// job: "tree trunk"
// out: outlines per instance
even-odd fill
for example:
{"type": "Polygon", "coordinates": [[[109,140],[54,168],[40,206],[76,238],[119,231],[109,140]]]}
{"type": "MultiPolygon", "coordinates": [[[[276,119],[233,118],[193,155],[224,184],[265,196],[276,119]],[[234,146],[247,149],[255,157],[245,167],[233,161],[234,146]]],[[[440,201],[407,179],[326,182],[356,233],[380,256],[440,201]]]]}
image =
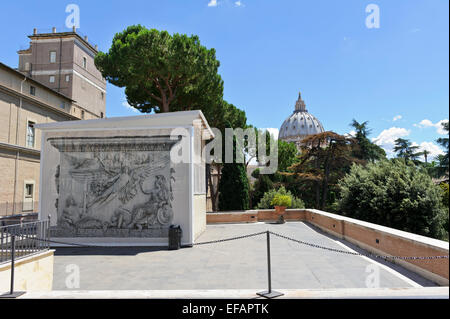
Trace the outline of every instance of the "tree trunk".
{"type": "Polygon", "coordinates": [[[319,182],[317,182],[315,183],[316,199],[316,203],[315,207],[316,209],[320,209],[320,186],[319,182]]]}
{"type": "Polygon", "coordinates": [[[332,154],[331,157],[332,158],[327,158],[326,162],[325,160],[324,174],[324,178],[322,187],[323,187],[322,201],[321,206],[321,210],[324,210],[326,204],[328,192],[328,183],[330,171],[330,162],[332,162],[333,158],[332,154]]]}
{"type": "Polygon", "coordinates": [[[212,210],[215,211],[216,211],[216,206],[215,195],[216,191],[214,188],[212,176],[212,165],[209,165],[210,172],[208,177],[210,194],[211,202],[212,206],[212,210]]]}
{"type": "Polygon", "coordinates": [[[323,181],[323,186],[322,184],[323,192],[322,197],[321,210],[325,210],[326,200],[327,202],[328,188],[328,176],[326,175],[323,181]]]}
{"type": "Polygon", "coordinates": [[[218,211],[218,194],[219,196],[218,187],[220,182],[221,174],[221,164],[212,164],[208,166],[210,167],[209,182],[211,198],[212,208],[213,211],[218,211]],[[217,169],[217,182],[215,186],[213,182],[212,171],[212,167],[216,167],[217,169]]]}
{"type": "MultiPolygon", "coordinates": [[[[320,209],[320,184],[317,180],[317,182],[315,182],[316,202],[315,208],[317,209],[320,209]]],[[[315,168],[318,168],[319,166],[318,160],[319,159],[315,158],[314,163],[315,168]]]]}
{"type": "Polygon", "coordinates": [[[162,112],[166,113],[169,112],[170,108],[169,110],[169,102],[165,96],[163,96],[162,99],[162,112]]]}

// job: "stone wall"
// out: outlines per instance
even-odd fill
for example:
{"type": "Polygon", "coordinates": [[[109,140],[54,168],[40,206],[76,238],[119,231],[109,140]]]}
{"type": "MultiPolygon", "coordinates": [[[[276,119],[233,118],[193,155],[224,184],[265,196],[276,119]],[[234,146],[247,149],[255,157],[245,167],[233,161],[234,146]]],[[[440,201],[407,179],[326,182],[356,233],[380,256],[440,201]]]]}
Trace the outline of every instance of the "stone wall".
{"type": "MultiPolygon", "coordinates": [[[[53,278],[53,271],[54,251],[50,250],[34,255],[22,259],[16,260],[14,274],[15,274],[14,289],[16,291],[35,291],[44,292],[52,290],[53,278]]],[[[10,291],[11,263],[0,263],[0,294],[10,291]]]]}
{"type": "MultiPolygon", "coordinates": [[[[344,239],[366,250],[379,255],[400,256],[436,256],[449,254],[449,243],[447,242],[398,230],[338,215],[311,209],[287,209],[284,220],[294,220],[307,222],[334,236],[344,239]]],[[[436,259],[434,260],[395,260],[394,262],[420,275],[441,285],[449,285],[449,259],[436,259]]],[[[266,221],[275,221],[278,217],[273,210],[249,210],[251,211],[237,212],[207,213],[207,224],[224,223],[246,223],[266,221]]]]}

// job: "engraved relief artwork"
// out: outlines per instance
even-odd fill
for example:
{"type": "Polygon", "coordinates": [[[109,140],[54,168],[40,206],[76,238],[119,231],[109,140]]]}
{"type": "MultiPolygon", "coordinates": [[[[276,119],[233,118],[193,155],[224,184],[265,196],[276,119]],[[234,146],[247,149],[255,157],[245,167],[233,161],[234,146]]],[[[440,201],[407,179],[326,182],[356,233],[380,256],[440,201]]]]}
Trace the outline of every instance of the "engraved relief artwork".
{"type": "Polygon", "coordinates": [[[137,136],[133,137],[81,138],[50,138],[49,143],[60,151],[60,162],[55,171],[55,180],[58,197],[55,204],[57,208],[57,226],[53,231],[53,236],[120,237],[128,236],[151,237],[164,236],[166,230],[173,220],[173,198],[172,185],[175,180],[173,176],[174,170],[171,166],[170,150],[181,138],[172,141],[168,136],[137,136]]]}

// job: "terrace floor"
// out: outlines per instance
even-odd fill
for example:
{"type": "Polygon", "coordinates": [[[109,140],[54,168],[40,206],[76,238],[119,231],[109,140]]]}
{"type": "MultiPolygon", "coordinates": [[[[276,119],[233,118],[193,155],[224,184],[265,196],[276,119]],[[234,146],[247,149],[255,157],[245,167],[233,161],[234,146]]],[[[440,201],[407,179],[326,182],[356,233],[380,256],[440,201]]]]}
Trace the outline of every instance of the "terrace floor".
{"type": "MultiPolygon", "coordinates": [[[[53,290],[75,290],[72,286],[66,285],[72,268],[67,266],[74,264],[79,267],[80,276],[79,290],[171,290],[218,289],[249,289],[264,290],[267,286],[266,235],[170,251],[165,248],[122,247],[116,248],[56,248],[54,260],[54,269],[53,290]]],[[[272,289],[303,289],[374,288],[433,287],[435,284],[397,265],[381,260],[329,251],[300,244],[271,235],[272,289]]],[[[336,249],[363,252],[362,250],[347,242],[327,235],[308,223],[300,222],[288,222],[282,225],[265,223],[208,225],[206,231],[198,238],[197,242],[234,237],[268,230],[304,241],[336,249]]]]}

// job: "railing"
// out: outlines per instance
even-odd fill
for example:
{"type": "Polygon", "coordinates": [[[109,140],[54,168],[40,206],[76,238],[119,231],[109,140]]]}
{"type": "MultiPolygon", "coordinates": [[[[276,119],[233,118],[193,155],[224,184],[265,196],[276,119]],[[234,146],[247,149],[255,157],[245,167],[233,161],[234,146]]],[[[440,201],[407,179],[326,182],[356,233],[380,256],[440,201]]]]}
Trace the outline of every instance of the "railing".
{"type": "Polygon", "coordinates": [[[10,262],[14,256],[16,259],[24,258],[34,254],[36,254],[49,249],[49,220],[44,220],[40,221],[30,222],[4,226],[0,226],[0,264],[3,263],[10,262]]]}
{"type": "Polygon", "coordinates": [[[38,201],[22,202],[10,202],[4,201],[6,202],[0,202],[0,218],[8,216],[23,215],[34,213],[38,210],[39,203],[38,201]]]}

